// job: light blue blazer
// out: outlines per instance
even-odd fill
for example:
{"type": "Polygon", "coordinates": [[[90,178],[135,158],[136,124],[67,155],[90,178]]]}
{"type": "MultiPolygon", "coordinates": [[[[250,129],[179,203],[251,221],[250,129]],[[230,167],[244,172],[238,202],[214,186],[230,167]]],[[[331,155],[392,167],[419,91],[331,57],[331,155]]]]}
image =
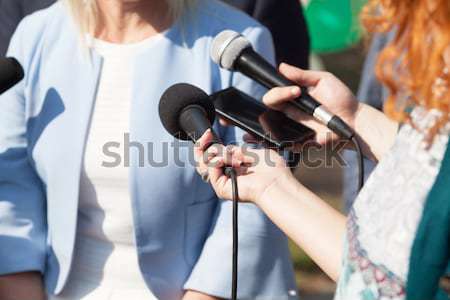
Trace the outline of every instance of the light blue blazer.
{"type": "MultiPolygon", "coordinates": [[[[24,67],[26,79],[0,97],[0,275],[33,270],[42,272],[49,293],[58,293],[63,289],[71,269],[76,232],[80,174],[87,135],[102,66],[102,58],[80,44],[79,33],[63,1],[23,19],[13,38],[8,55],[16,57],[24,67]]],[[[186,12],[157,45],[139,56],[135,63],[130,131],[131,141],[153,144],[153,158],[158,162],[168,156],[168,167],[139,166],[136,151],[131,152],[130,183],[138,254],[141,271],[151,291],[161,299],[174,300],[180,298],[184,289],[193,289],[225,298],[230,297],[231,277],[231,203],[219,200],[209,185],[203,182],[188,162],[192,154],[192,146],[182,147],[179,155],[186,166],[178,167],[173,148],[164,149],[163,142],[170,143],[174,140],[162,127],[158,114],[159,99],[164,90],[175,83],[185,82],[197,85],[208,93],[234,86],[256,97],[261,96],[264,90],[243,76],[219,69],[210,59],[209,52],[213,36],[225,29],[231,29],[242,33],[250,39],[257,50],[272,61],[274,57],[272,41],[268,31],[251,18],[215,0],[203,0],[196,11],[186,12]]],[[[295,299],[296,288],[286,238],[254,205],[242,204],[240,211],[239,299],[295,299]]],[[[216,124],[215,129],[227,143],[240,139],[241,133],[231,128],[223,128],[216,124]]]]}

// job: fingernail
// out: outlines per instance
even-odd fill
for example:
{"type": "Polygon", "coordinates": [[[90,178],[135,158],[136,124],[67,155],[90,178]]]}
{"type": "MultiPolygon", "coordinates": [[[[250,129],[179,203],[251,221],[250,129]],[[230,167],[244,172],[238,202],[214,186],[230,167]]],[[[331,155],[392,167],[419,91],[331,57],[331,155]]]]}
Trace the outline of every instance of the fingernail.
{"type": "Polygon", "coordinates": [[[299,87],[293,87],[291,90],[291,94],[295,96],[299,95],[301,91],[299,87]]]}

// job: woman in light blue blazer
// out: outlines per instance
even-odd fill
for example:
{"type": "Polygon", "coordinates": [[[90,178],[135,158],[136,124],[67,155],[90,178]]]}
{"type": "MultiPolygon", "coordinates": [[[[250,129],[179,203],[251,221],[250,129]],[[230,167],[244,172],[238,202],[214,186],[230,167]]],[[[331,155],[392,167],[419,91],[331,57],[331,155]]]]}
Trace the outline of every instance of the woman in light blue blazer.
{"type": "MultiPolygon", "coordinates": [[[[216,299],[229,297],[231,284],[231,203],[220,201],[210,186],[202,181],[191,164],[192,144],[170,146],[174,141],[161,125],[157,110],[159,99],[165,89],[178,82],[187,82],[198,86],[208,93],[233,86],[257,97],[265,91],[244,76],[219,69],[209,58],[210,43],[215,35],[227,28],[243,33],[265,57],[273,61],[273,46],[269,32],[249,17],[215,0],[138,0],[134,1],[68,0],[59,2],[24,19],[14,35],[8,53],[19,60],[25,71],[25,79],[0,97],[0,299],[15,299],[78,299],[216,299]],[[153,164],[140,153],[145,146],[145,157],[150,156],[153,164]],[[130,152],[121,151],[128,142],[130,152]],[[126,138],[116,140],[118,131],[126,138]]],[[[286,238],[254,205],[243,204],[240,213],[239,299],[296,299],[296,291],[286,238]]],[[[240,140],[241,132],[215,125],[215,129],[226,143],[240,140]]]]}

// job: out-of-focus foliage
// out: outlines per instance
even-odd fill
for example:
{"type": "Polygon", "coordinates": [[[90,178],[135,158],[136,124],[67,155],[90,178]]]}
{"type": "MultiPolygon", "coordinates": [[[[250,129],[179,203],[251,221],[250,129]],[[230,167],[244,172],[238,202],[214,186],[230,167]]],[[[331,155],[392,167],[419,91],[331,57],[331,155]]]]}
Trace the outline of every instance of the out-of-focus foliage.
{"type": "Polygon", "coordinates": [[[312,42],[312,49],[315,53],[334,52],[343,50],[357,43],[360,39],[363,31],[360,25],[359,16],[361,10],[367,0],[312,0],[307,2],[305,12],[311,38],[312,42]]]}

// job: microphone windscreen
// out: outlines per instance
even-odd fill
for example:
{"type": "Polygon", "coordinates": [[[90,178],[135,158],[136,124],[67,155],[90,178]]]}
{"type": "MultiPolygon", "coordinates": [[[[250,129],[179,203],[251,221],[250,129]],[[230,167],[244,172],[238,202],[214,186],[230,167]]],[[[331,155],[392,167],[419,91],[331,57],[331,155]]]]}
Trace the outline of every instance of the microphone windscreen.
{"type": "Polygon", "coordinates": [[[0,58],[0,95],[7,90],[12,87],[24,78],[24,72],[22,67],[18,61],[14,58],[0,58]]]}
{"type": "Polygon", "coordinates": [[[212,43],[211,50],[211,59],[221,67],[228,70],[233,70],[233,67],[236,61],[244,50],[252,46],[248,40],[240,34],[234,31],[230,30],[225,30],[218,34],[214,39],[212,43]]]}
{"type": "Polygon", "coordinates": [[[190,140],[189,136],[184,132],[179,123],[180,116],[183,110],[189,106],[193,105],[197,105],[203,108],[210,123],[213,124],[215,119],[215,108],[208,95],[204,91],[197,87],[186,83],[179,83],[168,88],[161,97],[159,104],[159,116],[164,127],[170,134],[179,139],[186,140],[190,140]]]}

